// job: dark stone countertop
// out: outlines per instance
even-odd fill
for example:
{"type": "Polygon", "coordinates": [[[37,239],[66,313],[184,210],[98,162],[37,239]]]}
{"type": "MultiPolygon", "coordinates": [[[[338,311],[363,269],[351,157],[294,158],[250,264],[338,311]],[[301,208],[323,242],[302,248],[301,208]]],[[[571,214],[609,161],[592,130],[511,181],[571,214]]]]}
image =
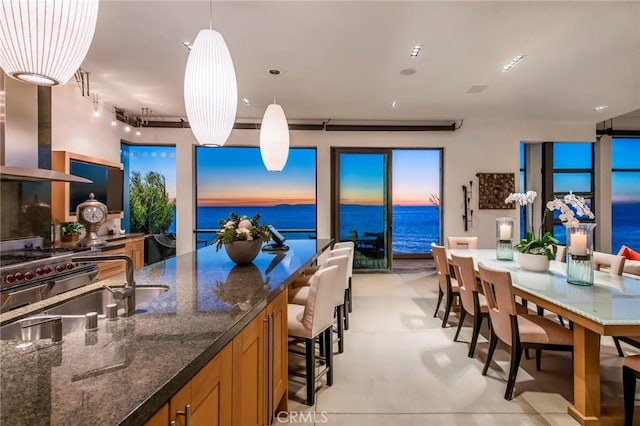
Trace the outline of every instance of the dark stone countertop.
{"type": "MultiPolygon", "coordinates": [[[[0,341],[0,423],[10,425],[139,425],[149,418],[185,384],[282,290],[330,244],[330,240],[287,240],[290,251],[279,253],[261,252],[250,266],[235,266],[222,249],[218,252],[211,246],[140,269],[135,274],[137,286],[168,286],[168,291],[146,303],[138,303],[136,315],[109,322],[100,318],[98,332],[85,332],[82,328],[65,335],[62,344],[52,345],[48,339],[39,340],[24,348],[24,342],[0,341]]],[[[102,284],[119,285],[123,278],[111,278],[36,304],[0,315],[1,324],[29,315],[35,310],[99,288],[102,284]]]]}

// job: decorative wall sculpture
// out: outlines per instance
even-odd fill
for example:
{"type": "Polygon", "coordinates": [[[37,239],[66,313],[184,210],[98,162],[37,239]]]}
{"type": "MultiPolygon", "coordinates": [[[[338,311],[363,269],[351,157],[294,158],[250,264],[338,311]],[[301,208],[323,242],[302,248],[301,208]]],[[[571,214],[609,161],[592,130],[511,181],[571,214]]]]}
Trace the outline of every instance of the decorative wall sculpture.
{"type": "Polygon", "coordinates": [[[513,204],[508,204],[503,201],[512,193],[515,192],[515,173],[478,173],[477,176],[479,180],[479,209],[514,209],[513,204]]]}

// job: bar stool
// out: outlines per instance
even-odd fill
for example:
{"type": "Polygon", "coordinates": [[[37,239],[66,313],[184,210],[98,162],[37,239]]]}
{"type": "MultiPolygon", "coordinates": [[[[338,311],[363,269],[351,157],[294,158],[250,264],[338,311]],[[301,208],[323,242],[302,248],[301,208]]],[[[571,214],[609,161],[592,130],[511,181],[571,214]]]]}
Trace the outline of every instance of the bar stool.
{"type": "MultiPolygon", "coordinates": [[[[347,242],[339,242],[334,244],[333,248],[334,250],[346,248],[350,249],[350,255],[348,271],[348,276],[347,303],[348,313],[352,312],[352,281],[353,267],[355,251],[355,244],[352,240],[347,242]]],[[[345,329],[348,330],[349,329],[348,318],[348,314],[345,317],[345,329]]]]}
{"type": "Polygon", "coordinates": [[[625,357],[623,364],[623,383],[624,405],[624,426],[633,426],[635,392],[636,388],[636,382],[640,377],[640,355],[631,356],[625,357]]]}
{"type": "MultiPolygon", "coordinates": [[[[338,344],[338,353],[344,353],[344,318],[346,314],[345,297],[345,288],[347,284],[348,257],[345,253],[346,249],[333,250],[330,257],[324,261],[319,270],[332,266],[339,266],[337,281],[331,284],[334,288],[334,304],[337,328],[338,344]]],[[[305,304],[309,296],[310,287],[306,285],[304,286],[295,288],[290,292],[289,299],[289,303],[301,305],[305,304]]],[[[306,276],[302,278],[308,281],[312,277],[306,276]]]]}
{"type": "Polygon", "coordinates": [[[333,383],[333,365],[331,345],[331,330],[333,321],[335,293],[333,284],[338,280],[338,266],[332,266],[318,270],[309,281],[309,290],[305,305],[288,304],[288,333],[289,337],[305,339],[306,391],[306,404],[312,406],[315,402],[316,368],[315,339],[319,337],[325,347],[330,349],[324,351],[325,366],[320,372],[320,376],[326,373],[326,384],[330,387],[333,383]]]}

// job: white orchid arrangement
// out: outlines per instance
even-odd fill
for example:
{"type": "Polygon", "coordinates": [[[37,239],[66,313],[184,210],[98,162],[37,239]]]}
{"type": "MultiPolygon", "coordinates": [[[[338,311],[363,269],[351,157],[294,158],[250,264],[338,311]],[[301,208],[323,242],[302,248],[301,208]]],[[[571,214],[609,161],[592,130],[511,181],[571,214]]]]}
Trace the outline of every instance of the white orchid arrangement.
{"type": "Polygon", "coordinates": [[[220,220],[219,224],[221,228],[217,233],[216,237],[212,240],[211,244],[216,244],[218,250],[225,244],[236,241],[261,240],[265,242],[271,240],[271,234],[267,224],[258,224],[261,216],[257,213],[251,220],[246,216],[239,216],[235,213],[231,213],[227,219],[220,220]]]}
{"type": "Polygon", "coordinates": [[[534,191],[528,191],[525,193],[512,193],[505,199],[505,203],[509,203],[514,202],[520,205],[520,206],[524,206],[529,204],[533,204],[538,194],[534,191]]]}
{"type": "Polygon", "coordinates": [[[568,226],[575,226],[580,222],[575,216],[583,217],[587,217],[594,220],[595,216],[587,205],[583,197],[575,195],[571,191],[561,199],[555,198],[546,204],[546,209],[549,211],[559,210],[560,212],[559,218],[562,223],[568,226]]]}

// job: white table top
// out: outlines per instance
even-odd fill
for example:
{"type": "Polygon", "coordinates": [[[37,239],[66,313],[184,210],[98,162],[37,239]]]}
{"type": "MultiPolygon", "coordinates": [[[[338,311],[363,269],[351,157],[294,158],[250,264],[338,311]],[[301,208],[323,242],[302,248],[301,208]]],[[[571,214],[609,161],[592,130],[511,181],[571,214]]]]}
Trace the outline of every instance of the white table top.
{"type": "Polygon", "coordinates": [[[456,249],[447,249],[447,256],[452,255],[473,257],[475,267],[479,261],[491,268],[511,271],[513,286],[548,301],[602,325],[640,325],[640,280],[636,280],[622,276],[613,276],[606,272],[594,271],[594,286],[582,286],[566,283],[566,263],[551,261],[549,271],[543,272],[531,272],[519,268],[517,260],[518,252],[514,253],[514,261],[508,261],[496,260],[496,249],[478,249],[474,250],[456,249]]]}

